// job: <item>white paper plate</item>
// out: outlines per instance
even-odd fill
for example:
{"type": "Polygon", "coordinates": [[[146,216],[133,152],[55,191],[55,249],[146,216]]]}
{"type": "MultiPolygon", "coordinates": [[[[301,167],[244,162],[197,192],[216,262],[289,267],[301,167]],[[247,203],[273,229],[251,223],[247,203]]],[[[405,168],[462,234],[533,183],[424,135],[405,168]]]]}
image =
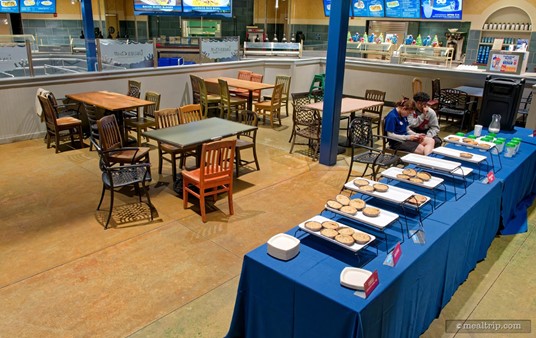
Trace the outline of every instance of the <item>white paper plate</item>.
{"type": "Polygon", "coordinates": [[[398,180],[397,175],[402,173],[404,169],[396,167],[391,167],[381,172],[381,175],[385,177],[403,182],[414,185],[430,189],[434,189],[435,188],[444,181],[443,179],[438,177],[432,176],[430,180],[422,183],[414,182],[407,180],[403,179],[399,179],[398,180]]]}
{"type": "Polygon", "coordinates": [[[340,277],[340,281],[341,285],[352,289],[364,291],[364,283],[369,279],[373,272],[366,270],[362,269],[353,267],[347,267],[342,270],[340,277]]]}
{"type": "Polygon", "coordinates": [[[367,192],[359,189],[358,187],[353,184],[353,180],[344,184],[345,188],[364,194],[376,197],[385,200],[397,203],[401,203],[405,201],[410,197],[415,194],[413,191],[408,190],[394,186],[389,185],[384,183],[370,180],[363,178],[358,178],[368,181],[372,185],[376,183],[385,184],[390,188],[385,192],[379,192],[375,191],[371,192],[367,192]]]}
{"type": "Polygon", "coordinates": [[[283,260],[289,260],[295,257],[299,252],[300,240],[290,235],[284,233],[280,233],[273,236],[267,242],[267,250],[270,255],[276,258],[283,260]]]}
{"type": "MultiPolygon", "coordinates": [[[[336,244],[352,251],[356,252],[360,250],[372,242],[377,238],[370,234],[356,229],[352,227],[352,229],[356,232],[364,233],[370,236],[370,241],[365,244],[360,244],[354,243],[352,246],[346,245],[328,237],[324,236],[318,231],[313,231],[305,227],[305,223],[309,221],[316,221],[320,223],[327,221],[332,221],[332,220],[322,216],[318,215],[306,221],[299,224],[299,228],[311,234],[336,244]]],[[[349,227],[339,222],[336,222],[341,227],[349,227]]]]}
{"type": "Polygon", "coordinates": [[[487,157],[485,156],[480,155],[472,153],[470,154],[474,155],[470,158],[465,158],[461,156],[461,152],[462,153],[466,152],[455,149],[444,147],[433,148],[433,153],[434,153],[449,157],[468,162],[473,163],[480,163],[483,161],[487,159],[487,157]]]}

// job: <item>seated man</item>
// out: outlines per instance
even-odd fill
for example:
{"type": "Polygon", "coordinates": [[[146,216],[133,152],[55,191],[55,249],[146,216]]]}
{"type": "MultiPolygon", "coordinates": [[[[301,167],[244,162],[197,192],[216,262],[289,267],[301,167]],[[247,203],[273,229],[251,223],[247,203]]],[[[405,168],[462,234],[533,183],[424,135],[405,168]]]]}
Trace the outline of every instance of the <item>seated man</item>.
{"type": "Polygon", "coordinates": [[[409,128],[415,132],[424,134],[429,137],[433,138],[435,143],[434,147],[439,147],[443,143],[439,135],[440,128],[436,112],[427,105],[430,98],[428,94],[424,92],[418,92],[412,97],[415,102],[415,113],[408,115],[409,128]]]}
{"type": "Polygon", "coordinates": [[[388,137],[390,138],[389,143],[390,148],[407,152],[411,152],[423,155],[427,155],[431,153],[434,147],[434,140],[426,135],[417,133],[410,129],[408,123],[407,116],[415,112],[415,102],[411,99],[405,98],[396,103],[396,107],[385,116],[385,131],[388,137]]]}

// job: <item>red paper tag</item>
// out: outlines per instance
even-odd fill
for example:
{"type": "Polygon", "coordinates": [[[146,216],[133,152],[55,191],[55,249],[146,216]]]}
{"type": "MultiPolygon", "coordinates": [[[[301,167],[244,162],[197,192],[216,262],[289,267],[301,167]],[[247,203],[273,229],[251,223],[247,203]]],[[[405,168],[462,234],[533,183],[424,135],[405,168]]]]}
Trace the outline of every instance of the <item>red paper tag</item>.
{"type": "Polygon", "coordinates": [[[392,253],[393,259],[393,266],[396,266],[397,263],[400,258],[400,257],[402,253],[401,246],[400,242],[398,242],[394,249],[392,253]]]}
{"type": "Polygon", "coordinates": [[[487,176],[488,184],[493,182],[495,180],[495,176],[493,171],[489,171],[491,172],[488,172],[487,176]]]}
{"type": "Polygon", "coordinates": [[[379,283],[378,273],[377,270],[375,270],[370,277],[366,280],[364,284],[364,289],[365,295],[367,298],[369,294],[376,288],[379,283]]]}

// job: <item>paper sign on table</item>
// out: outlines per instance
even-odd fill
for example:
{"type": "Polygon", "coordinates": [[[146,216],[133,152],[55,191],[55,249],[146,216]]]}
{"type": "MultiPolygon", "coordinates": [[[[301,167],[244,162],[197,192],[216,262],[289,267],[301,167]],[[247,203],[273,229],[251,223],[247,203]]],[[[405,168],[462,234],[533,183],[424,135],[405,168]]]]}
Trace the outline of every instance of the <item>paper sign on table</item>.
{"type": "Polygon", "coordinates": [[[377,270],[375,270],[369,278],[365,281],[364,286],[364,291],[357,291],[353,294],[355,295],[365,299],[369,296],[378,285],[379,283],[379,279],[377,270]]]}
{"type": "Polygon", "coordinates": [[[487,182],[488,184],[493,182],[495,180],[495,176],[493,170],[489,171],[491,172],[488,172],[487,176],[488,182],[487,182]]]}
{"type": "Polygon", "coordinates": [[[398,242],[392,252],[388,254],[383,264],[388,266],[395,267],[398,262],[402,253],[401,247],[401,243],[399,242],[398,242]]]}

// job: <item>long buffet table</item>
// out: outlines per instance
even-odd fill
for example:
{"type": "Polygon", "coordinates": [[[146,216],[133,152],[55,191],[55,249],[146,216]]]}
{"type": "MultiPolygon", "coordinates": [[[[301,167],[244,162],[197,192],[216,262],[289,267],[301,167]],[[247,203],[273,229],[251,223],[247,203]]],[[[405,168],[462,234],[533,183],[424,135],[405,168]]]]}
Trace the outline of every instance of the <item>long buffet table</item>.
{"type": "MultiPolygon", "coordinates": [[[[234,313],[227,337],[415,337],[424,332],[479,261],[483,259],[501,224],[508,228],[524,207],[526,216],[526,203],[536,191],[534,173],[536,169],[536,145],[524,141],[519,154],[512,158],[505,158],[501,154],[502,168],[496,175],[497,179],[492,184],[484,184],[477,180],[468,180],[467,189],[457,198],[452,192],[457,182],[446,179],[447,200],[422,221],[425,237],[424,244],[408,239],[405,228],[390,227],[391,235],[404,235],[405,241],[401,243],[402,255],[395,268],[383,264],[388,251],[377,243],[378,255],[374,257],[374,246],[356,254],[320,238],[307,234],[295,226],[286,233],[301,238],[300,253],[290,261],[280,261],[268,255],[265,244],[247,254],[244,259],[234,313]],[[354,291],[340,285],[340,272],[349,265],[372,271],[377,270],[380,282],[377,288],[365,299],[354,295],[354,291]]],[[[325,210],[320,214],[372,233],[366,228],[347,221],[341,216],[325,210]]],[[[505,136],[509,138],[529,132],[519,129],[505,136]]],[[[408,188],[407,184],[388,182],[408,188]]]]}

